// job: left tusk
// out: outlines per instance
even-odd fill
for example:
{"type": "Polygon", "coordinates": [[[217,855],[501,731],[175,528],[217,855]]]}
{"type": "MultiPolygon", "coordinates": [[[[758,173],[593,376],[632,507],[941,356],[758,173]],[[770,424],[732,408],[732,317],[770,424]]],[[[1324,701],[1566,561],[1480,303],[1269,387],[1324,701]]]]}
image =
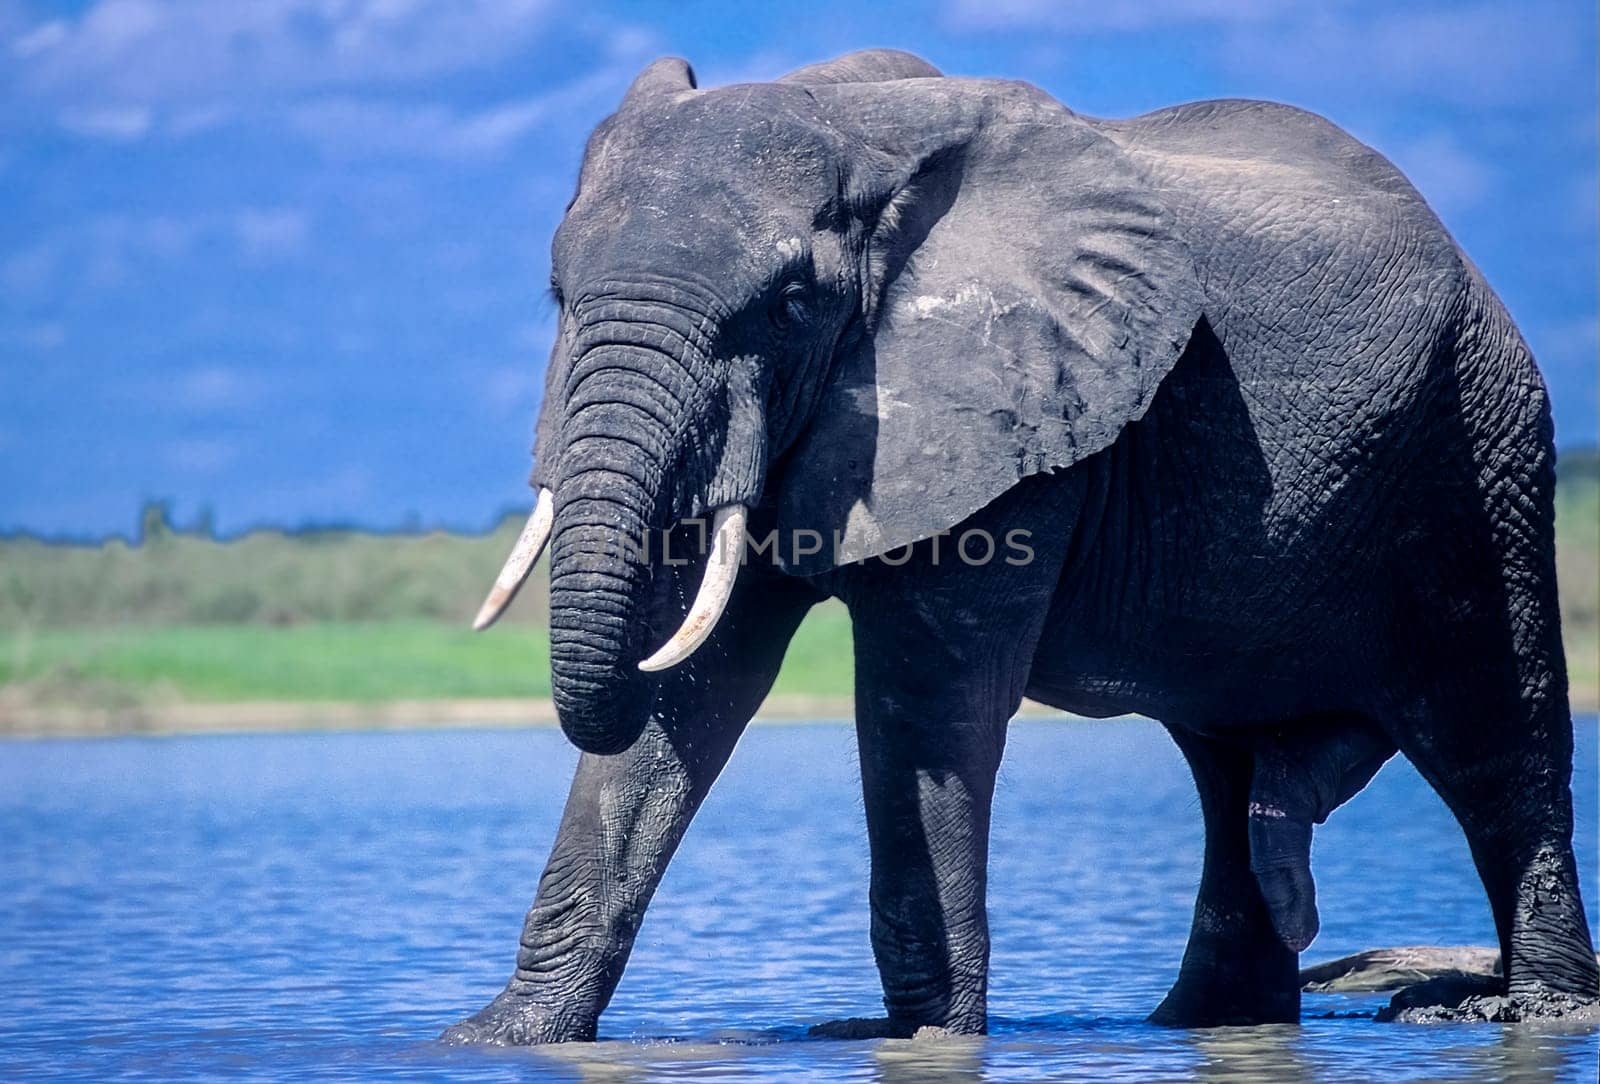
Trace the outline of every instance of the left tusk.
{"type": "Polygon", "coordinates": [[[494,623],[509,604],[537,562],[548,541],[553,521],[553,497],[549,488],[541,488],[536,505],[502,569],[473,622],[473,631],[482,631],[494,623]]]}
{"type": "Polygon", "coordinates": [[[741,564],[747,509],[737,504],[720,508],[714,516],[712,549],[704,576],[689,613],[674,636],[654,654],[638,664],[640,670],[654,672],[672,668],[688,658],[710,635],[727,605],[741,564]]]}

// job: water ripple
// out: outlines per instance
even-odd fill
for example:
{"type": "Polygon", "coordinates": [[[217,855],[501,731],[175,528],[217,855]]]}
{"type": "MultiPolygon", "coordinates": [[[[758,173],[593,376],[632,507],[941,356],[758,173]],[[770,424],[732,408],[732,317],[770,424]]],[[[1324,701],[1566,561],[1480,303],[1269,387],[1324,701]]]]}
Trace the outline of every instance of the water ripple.
{"type": "MultiPolygon", "coordinates": [[[[847,726],[759,727],[746,738],[666,876],[597,1043],[523,1051],[454,1050],[432,1042],[438,1030],[486,1002],[508,973],[522,916],[560,812],[575,755],[553,731],[11,742],[0,749],[0,1079],[204,1079],[743,1080],[755,1077],[875,1081],[1092,1079],[1096,1080],[1591,1079],[1600,1044],[1592,1030],[1380,1026],[1365,1017],[1382,999],[1308,996],[1303,1026],[1171,1033],[1141,1023],[1177,971],[1200,865],[1199,811],[1180,758],[1152,724],[1028,724],[1015,727],[997,798],[989,901],[994,948],[989,1038],[839,1043],[805,1038],[809,1024],[881,1009],[867,935],[866,853],[852,734],[847,726]]],[[[1492,922],[1461,837],[1442,805],[1405,764],[1395,764],[1317,834],[1315,862],[1324,927],[1309,960],[1390,943],[1492,943],[1492,922]]],[[[1588,886],[1596,868],[1596,727],[1578,728],[1579,863],[1588,886]]]]}

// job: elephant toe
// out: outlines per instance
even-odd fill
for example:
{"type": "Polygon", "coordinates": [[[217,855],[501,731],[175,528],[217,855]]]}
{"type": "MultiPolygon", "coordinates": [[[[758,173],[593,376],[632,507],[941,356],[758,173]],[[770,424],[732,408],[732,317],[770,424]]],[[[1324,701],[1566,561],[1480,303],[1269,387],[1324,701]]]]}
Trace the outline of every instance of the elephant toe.
{"type": "Polygon", "coordinates": [[[470,1017],[446,1029],[438,1038],[442,1044],[454,1046],[528,1046],[573,1041],[593,1041],[596,1026],[593,1020],[581,1019],[537,1005],[518,995],[503,993],[486,1007],[470,1017]]]}
{"type": "Polygon", "coordinates": [[[885,1018],[847,1018],[816,1024],[809,1029],[808,1035],[813,1038],[857,1040],[884,1038],[909,1038],[915,1033],[917,1025],[885,1018]]]}
{"type": "Polygon", "coordinates": [[[1534,990],[1508,993],[1500,976],[1461,974],[1438,977],[1403,988],[1394,994],[1389,1004],[1377,1014],[1378,1021],[1408,1023],[1471,1022],[1519,1023],[1542,1020],[1587,1024],[1600,1023],[1600,1000],[1555,990],[1534,990]]]}

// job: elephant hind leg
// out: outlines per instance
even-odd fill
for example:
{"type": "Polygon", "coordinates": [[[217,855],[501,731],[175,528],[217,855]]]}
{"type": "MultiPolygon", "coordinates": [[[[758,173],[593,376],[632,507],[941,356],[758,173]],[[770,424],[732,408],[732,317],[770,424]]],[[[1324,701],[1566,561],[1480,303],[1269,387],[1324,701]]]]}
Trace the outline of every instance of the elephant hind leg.
{"type": "MultiPolygon", "coordinates": [[[[1573,737],[1555,592],[1553,549],[1544,531],[1513,532],[1509,544],[1501,544],[1498,570],[1467,561],[1455,569],[1460,587],[1453,596],[1454,611],[1436,611],[1433,624],[1415,635],[1437,665],[1389,728],[1402,751],[1450,808],[1464,832],[1491,904],[1505,967],[1506,990],[1520,1015],[1562,1012],[1571,1000],[1600,996],[1600,980],[1581,897],[1572,842],[1574,824],[1571,788],[1573,737]]],[[[1464,1005],[1460,1016],[1482,1015],[1482,1006],[1464,1005]]]]}
{"type": "Polygon", "coordinates": [[[1191,930],[1176,983],[1151,1016],[1151,1023],[1172,1027],[1206,1027],[1298,1022],[1300,1005],[1297,955],[1276,933],[1267,904],[1252,869],[1248,821],[1253,759],[1248,748],[1169,727],[1193,774],[1205,823],[1204,860],[1191,930]]]}
{"type": "MultiPolygon", "coordinates": [[[[1560,1013],[1571,1007],[1571,999],[1593,999],[1600,995],[1600,979],[1580,892],[1572,844],[1573,814],[1570,784],[1572,737],[1570,718],[1552,708],[1530,718],[1514,704],[1464,695],[1444,696],[1427,724],[1397,735],[1401,748],[1454,814],[1466,837],[1493,913],[1505,967],[1504,992],[1520,1005],[1517,1014],[1560,1013]]],[[[1462,1003],[1459,1016],[1479,1016],[1482,1006],[1462,1003]]]]}
{"type": "Polygon", "coordinates": [[[1396,747],[1364,718],[1342,715],[1298,721],[1226,742],[1168,727],[1190,766],[1200,798],[1206,829],[1204,866],[1192,926],[1178,981],[1150,1019],[1156,1024],[1193,1027],[1297,1021],[1299,1012],[1298,954],[1314,939],[1318,923],[1310,862],[1311,830],[1368,783],[1396,747]]]}
{"type": "Polygon", "coordinates": [[[1476,277],[1448,366],[1441,369],[1440,393],[1448,397],[1427,456],[1417,456],[1402,483],[1406,521],[1396,524],[1394,623],[1404,661],[1389,729],[1401,749],[1449,806],[1463,829],[1491,903],[1505,964],[1506,992],[1528,1012],[1559,1010],[1562,999],[1595,999],[1600,985],[1572,850],[1573,814],[1570,785],[1573,739],[1556,584],[1554,521],[1555,456],[1548,398],[1527,348],[1487,287],[1476,277]]]}

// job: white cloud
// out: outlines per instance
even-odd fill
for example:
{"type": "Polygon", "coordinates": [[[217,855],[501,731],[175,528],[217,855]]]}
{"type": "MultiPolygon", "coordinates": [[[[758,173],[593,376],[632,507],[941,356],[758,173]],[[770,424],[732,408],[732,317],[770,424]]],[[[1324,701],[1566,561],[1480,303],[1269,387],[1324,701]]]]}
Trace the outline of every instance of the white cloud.
{"type": "Polygon", "coordinates": [[[67,343],[67,332],[65,326],[59,322],[53,321],[35,323],[22,323],[16,326],[0,328],[0,340],[8,344],[14,344],[33,351],[52,351],[67,343]]]}
{"type": "Polygon", "coordinates": [[[102,288],[119,286],[132,280],[140,268],[155,264],[169,264],[191,259],[203,244],[220,244],[242,263],[255,265],[296,258],[311,242],[310,218],[300,207],[248,207],[188,214],[112,214],[56,228],[21,249],[0,255],[0,287],[7,293],[26,298],[58,297],[63,290],[85,285],[102,288]]]}
{"type": "Polygon", "coordinates": [[[463,157],[498,153],[514,142],[545,115],[537,100],[512,102],[477,111],[461,110],[434,103],[411,104],[367,99],[329,99],[296,107],[289,115],[289,127],[325,153],[338,157],[392,156],[463,157]]]}
{"type": "Polygon", "coordinates": [[[46,322],[28,327],[24,333],[24,341],[38,350],[53,350],[64,344],[67,337],[65,326],[58,322],[46,322]]]}
{"type": "Polygon", "coordinates": [[[309,231],[307,217],[304,212],[293,208],[267,208],[263,209],[245,209],[233,216],[232,228],[242,254],[249,262],[260,263],[293,257],[304,251],[309,231]]]}
{"type": "Polygon", "coordinates": [[[192,369],[163,384],[160,390],[152,389],[152,400],[164,399],[184,410],[200,414],[232,410],[256,404],[266,393],[266,384],[259,375],[232,365],[210,364],[192,369]]]}
{"type": "Polygon", "coordinates": [[[1497,172],[1491,164],[1478,156],[1451,132],[1437,131],[1412,140],[1384,146],[1385,152],[1408,177],[1434,209],[1444,216],[1469,209],[1481,203],[1493,190],[1498,179],[1497,172]]]}
{"type": "Polygon", "coordinates": [[[1045,28],[1071,32],[1138,31],[1197,23],[1220,24],[1251,23],[1279,16],[1306,5],[1295,0],[1144,0],[1140,2],[1117,2],[1113,0],[951,0],[945,11],[946,21],[957,28],[993,30],[1045,28]]]}
{"type": "Polygon", "coordinates": [[[1470,4],[1422,7],[1384,6],[1342,11],[1307,9],[1308,15],[1268,25],[1240,28],[1224,37],[1218,56],[1233,73],[1267,78],[1286,92],[1403,95],[1453,104],[1494,107],[1568,100],[1576,78],[1592,81],[1584,56],[1586,45],[1573,30],[1571,19],[1556,16],[1560,4],[1536,1],[1520,5],[1470,4]]]}
{"type": "Polygon", "coordinates": [[[207,475],[219,473],[234,463],[239,455],[239,448],[231,441],[214,438],[189,438],[172,441],[165,446],[163,457],[169,466],[183,473],[207,475]]]}
{"type": "Polygon", "coordinates": [[[150,132],[154,119],[152,111],[145,106],[113,106],[109,107],[64,110],[60,115],[61,125],[69,131],[82,136],[122,143],[137,142],[150,132]]]}
{"type": "Polygon", "coordinates": [[[42,241],[6,256],[0,262],[0,282],[8,293],[16,295],[41,295],[47,293],[61,268],[63,253],[58,245],[42,241]]]}
{"type": "Polygon", "coordinates": [[[9,70],[0,80],[14,96],[81,138],[124,144],[156,137],[182,139],[231,123],[283,126],[333,156],[496,157],[540,127],[576,113],[589,118],[601,98],[618,95],[656,44],[652,31],[591,20],[553,22],[554,0],[98,0],[78,16],[19,26],[0,18],[0,49],[9,53],[9,70]],[[444,104],[440,80],[453,74],[487,72],[533,46],[548,47],[553,33],[563,34],[594,61],[588,73],[553,91],[486,104],[444,104]]]}
{"type": "Polygon", "coordinates": [[[1600,351],[1600,320],[1593,315],[1586,315],[1569,320],[1552,323],[1541,327],[1537,344],[1541,351],[1554,355],[1586,359],[1589,363],[1600,351]]]}
{"type": "Polygon", "coordinates": [[[13,55],[22,61],[59,46],[68,36],[67,24],[60,20],[52,20],[24,32],[13,41],[12,48],[13,55]]]}
{"type": "Polygon", "coordinates": [[[120,102],[158,103],[212,97],[221,92],[261,94],[374,82],[402,83],[485,65],[525,45],[542,26],[549,0],[118,0],[100,0],[76,18],[51,20],[14,38],[10,51],[19,64],[21,83],[37,94],[75,97],[86,92],[120,102]]]}
{"type": "Polygon", "coordinates": [[[802,57],[782,50],[763,50],[744,57],[732,70],[724,71],[697,72],[701,87],[771,81],[793,70],[812,62],[815,58],[802,57]]]}
{"type": "Polygon", "coordinates": [[[227,106],[219,104],[209,104],[197,107],[174,109],[166,118],[164,127],[166,132],[177,138],[181,138],[213,130],[225,123],[234,115],[234,111],[227,106]]]}
{"type": "Polygon", "coordinates": [[[526,417],[536,401],[542,382],[542,374],[538,365],[527,363],[492,367],[474,378],[473,394],[476,401],[488,415],[497,420],[526,417]]]}
{"type": "Polygon", "coordinates": [[[556,322],[551,304],[552,311],[539,320],[520,322],[512,328],[509,338],[509,347],[519,354],[528,351],[548,351],[556,329],[556,322]]]}
{"type": "Polygon", "coordinates": [[[203,233],[214,225],[210,216],[151,215],[110,215],[91,222],[87,230],[91,258],[100,258],[120,264],[130,259],[177,260],[188,256],[203,233]]]}
{"type": "Polygon", "coordinates": [[[257,507],[266,510],[266,516],[279,522],[347,522],[370,501],[376,490],[377,477],[372,468],[364,464],[346,463],[337,466],[320,476],[298,479],[291,485],[265,488],[254,495],[257,507]]]}
{"type": "Polygon", "coordinates": [[[1296,0],[1147,0],[1141,3],[1114,3],[1107,0],[947,0],[945,22],[967,31],[1031,31],[1064,37],[1088,34],[1149,33],[1180,29],[1190,36],[1197,61],[1210,61],[1249,87],[1245,93],[1383,95],[1403,94],[1455,104],[1490,106],[1569,99],[1578,78],[1589,92],[1592,22],[1583,33],[1574,33],[1573,4],[1560,0],[1528,0],[1520,4],[1438,1],[1403,4],[1365,0],[1312,4],[1296,0]]]}
{"type": "Polygon", "coordinates": [[[325,153],[335,157],[378,156],[453,158],[484,158],[498,156],[543,127],[588,114],[620,97],[635,72],[633,64],[618,61],[545,94],[507,101],[481,109],[460,109],[434,103],[399,103],[385,100],[341,98],[308,103],[289,111],[289,127],[325,153]]]}

